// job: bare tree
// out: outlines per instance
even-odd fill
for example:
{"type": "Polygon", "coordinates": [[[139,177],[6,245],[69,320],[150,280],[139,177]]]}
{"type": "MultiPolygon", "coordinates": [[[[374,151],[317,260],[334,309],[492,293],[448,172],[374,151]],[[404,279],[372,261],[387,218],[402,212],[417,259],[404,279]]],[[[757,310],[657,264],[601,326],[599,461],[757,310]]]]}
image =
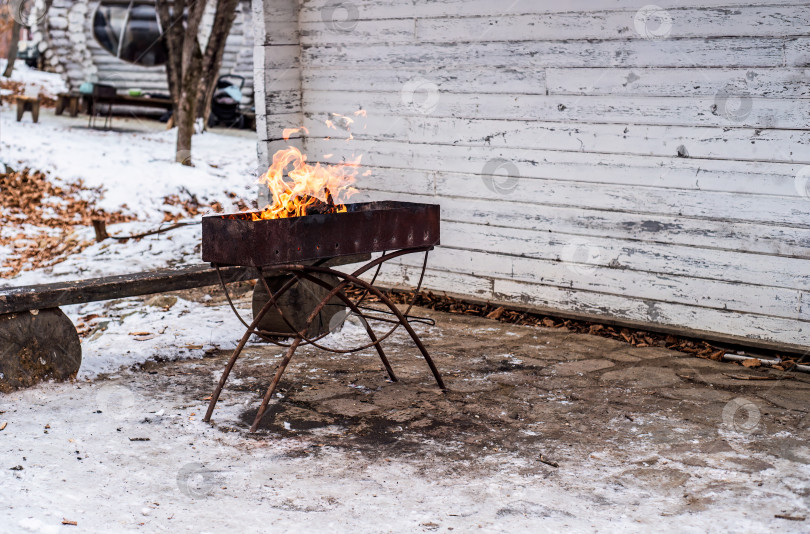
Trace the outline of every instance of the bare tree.
{"type": "Polygon", "coordinates": [[[3,77],[11,77],[18,52],[19,40],[21,29],[20,23],[15,18],[11,28],[11,36],[10,40],[6,67],[3,73],[3,77]]]}
{"type": "Polygon", "coordinates": [[[7,12],[13,21],[11,28],[11,37],[10,37],[6,68],[2,75],[5,77],[11,77],[18,52],[19,46],[19,40],[22,27],[27,27],[40,20],[44,19],[51,5],[53,0],[45,0],[39,11],[34,17],[34,10],[33,2],[29,0],[13,0],[7,4],[7,12]]]}
{"type": "Polygon", "coordinates": [[[202,74],[198,88],[196,117],[203,119],[203,123],[206,127],[211,111],[211,103],[222,62],[226,41],[234,21],[239,0],[218,0],[212,31],[208,41],[202,62],[202,74]]]}
{"type": "Polygon", "coordinates": [[[185,165],[192,165],[191,154],[192,137],[196,118],[210,111],[210,104],[206,104],[205,99],[210,99],[222,59],[226,39],[232,25],[238,0],[216,0],[216,9],[213,28],[203,55],[199,40],[199,28],[208,0],[155,0],[168,52],[168,60],[166,66],[168,84],[173,103],[173,118],[177,127],[176,160],[185,165]]]}

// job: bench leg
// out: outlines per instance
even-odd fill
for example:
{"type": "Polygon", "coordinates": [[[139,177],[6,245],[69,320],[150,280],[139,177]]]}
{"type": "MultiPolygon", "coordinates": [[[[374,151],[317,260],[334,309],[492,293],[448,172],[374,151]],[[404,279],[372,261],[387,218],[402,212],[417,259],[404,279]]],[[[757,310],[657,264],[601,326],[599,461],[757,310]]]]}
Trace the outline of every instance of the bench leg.
{"type": "Polygon", "coordinates": [[[78,115],[79,111],[79,98],[77,97],[71,97],[69,107],[69,113],[71,117],[75,117],[78,115]]]}
{"type": "Polygon", "coordinates": [[[34,123],[38,122],[39,113],[40,109],[40,105],[39,101],[32,103],[32,107],[31,111],[34,123]]]}
{"type": "Polygon", "coordinates": [[[17,101],[17,108],[16,121],[19,122],[21,121],[23,114],[25,110],[25,103],[21,101],[17,101]]]}
{"type": "Polygon", "coordinates": [[[52,308],[35,311],[0,315],[0,392],[9,392],[19,388],[30,387],[45,379],[66,380],[75,378],[81,363],[81,344],[75,328],[69,318],[58,308],[52,308]]]}
{"type": "Polygon", "coordinates": [[[66,99],[67,101],[67,97],[62,96],[58,96],[57,99],[55,110],[55,115],[60,116],[58,115],[62,115],[65,109],[67,104],[66,99]]]}

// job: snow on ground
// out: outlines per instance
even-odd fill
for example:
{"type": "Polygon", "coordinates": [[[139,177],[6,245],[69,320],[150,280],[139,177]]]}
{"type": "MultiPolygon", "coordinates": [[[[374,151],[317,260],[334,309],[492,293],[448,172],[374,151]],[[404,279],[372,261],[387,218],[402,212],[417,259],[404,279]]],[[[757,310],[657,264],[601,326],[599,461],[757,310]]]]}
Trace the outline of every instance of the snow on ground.
{"type": "MultiPolygon", "coordinates": [[[[56,98],[57,94],[68,91],[62,78],[59,74],[40,71],[30,68],[22,61],[15,61],[14,67],[10,80],[24,84],[24,94],[28,96],[36,96],[40,94],[49,98],[56,98]]],[[[8,62],[4,59],[0,59],[0,71],[4,71],[8,62]]]]}
{"type": "MultiPolygon", "coordinates": [[[[109,240],[93,244],[79,253],[69,256],[66,260],[48,268],[26,271],[9,280],[0,280],[0,285],[16,286],[55,282],[123,274],[162,268],[169,266],[201,262],[199,246],[201,237],[201,225],[193,225],[175,229],[165,233],[125,242],[109,240]]],[[[148,231],[161,227],[160,223],[152,222],[135,222],[108,226],[108,232],[112,235],[130,235],[148,231]]],[[[89,241],[94,239],[94,232],[92,228],[85,228],[76,232],[80,239],[89,241]]]]}
{"type": "MultiPolygon", "coordinates": [[[[192,151],[193,168],[175,163],[176,130],[148,131],[103,131],[46,120],[36,123],[14,121],[10,114],[3,114],[0,120],[0,158],[13,168],[27,167],[48,172],[54,176],[69,181],[83,180],[88,187],[103,187],[105,194],[97,207],[112,211],[125,207],[142,221],[161,222],[166,208],[162,200],[169,195],[197,195],[201,200],[222,202],[227,211],[235,206],[225,192],[235,192],[241,200],[252,201],[256,195],[257,162],[255,141],[248,138],[209,132],[194,136],[192,151]]],[[[161,123],[148,121],[160,128],[161,123]]]]}
{"type": "MultiPolygon", "coordinates": [[[[219,202],[226,212],[238,211],[237,202],[251,202],[256,196],[256,142],[250,136],[209,132],[194,137],[192,151],[195,167],[188,167],[175,163],[175,130],[167,131],[156,121],[115,118],[113,126],[123,130],[105,131],[86,128],[84,119],[65,119],[44,113],[37,124],[27,121],[17,123],[9,112],[0,114],[0,160],[15,169],[27,167],[47,172],[55,181],[68,182],[83,180],[88,187],[102,187],[104,192],[98,207],[108,211],[125,211],[137,215],[138,221],[107,226],[111,235],[133,235],[173,224],[163,222],[165,212],[175,213],[178,207],[163,203],[165,197],[175,194],[185,199],[193,195],[204,203],[219,202]]],[[[194,357],[213,347],[227,348],[234,343],[234,317],[228,308],[212,308],[196,302],[181,301],[166,312],[153,308],[144,310],[139,300],[127,299],[110,308],[105,302],[65,307],[64,311],[76,325],[82,315],[99,314],[107,324],[97,337],[83,342],[84,361],[79,375],[87,378],[157,356],[194,357]],[[153,339],[137,341],[129,333],[146,330],[163,333],[153,339]]],[[[24,271],[10,279],[0,279],[0,287],[47,283],[129,273],[200,262],[201,225],[194,224],[137,240],[118,241],[110,239],[96,243],[50,267],[24,271]]],[[[74,236],[80,241],[94,241],[94,230],[89,227],[79,227],[74,236]]],[[[22,226],[0,228],[5,235],[14,235],[26,229],[22,226]]],[[[183,222],[198,223],[203,216],[199,215],[183,222]]],[[[0,247],[0,254],[9,253],[8,249],[0,247]]]]}
{"type": "MultiPolygon", "coordinates": [[[[163,198],[174,194],[186,199],[194,195],[203,203],[219,202],[225,211],[238,211],[237,201],[250,202],[256,197],[256,142],[250,138],[209,132],[194,137],[192,151],[195,167],[188,167],[175,163],[175,131],[107,131],[95,130],[43,117],[39,123],[15,122],[9,113],[0,114],[0,160],[15,168],[27,167],[48,172],[51,176],[68,182],[83,180],[88,187],[102,187],[104,194],[97,207],[109,211],[125,211],[137,216],[139,221],[108,226],[110,235],[132,235],[162,227],[165,213],[176,213],[178,208],[164,203],[163,198]]],[[[24,285],[128,273],[187,263],[199,263],[200,225],[194,225],[141,239],[123,242],[110,240],[95,244],[51,268],[23,272],[13,279],[1,281],[0,285],[24,285]]],[[[77,231],[78,240],[93,241],[94,231],[87,226],[77,231]]],[[[138,124],[141,128],[162,128],[156,121],[144,121],[138,124]]],[[[198,222],[202,216],[198,216],[184,222],[198,222]]],[[[14,232],[10,227],[3,232],[14,232]]]]}
{"type": "Polygon", "coordinates": [[[101,373],[112,373],[120,368],[158,358],[170,359],[202,357],[205,352],[214,349],[233,349],[236,344],[236,338],[243,328],[227,306],[213,306],[209,307],[179,298],[168,310],[162,308],[163,301],[147,301],[146,305],[132,299],[125,299],[110,303],[98,302],[65,307],[63,311],[76,323],[80,317],[99,315],[92,323],[91,333],[82,343],[82,362],[78,380],[93,379],[101,373]]]}
{"type": "MultiPolygon", "coordinates": [[[[62,309],[76,325],[89,329],[89,334],[82,342],[82,362],[78,380],[91,380],[102,374],[114,373],[121,368],[155,359],[170,360],[202,357],[206,352],[219,349],[232,351],[244,331],[244,327],[226,304],[211,306],[169,296],[156,296],[143,302],[140,298],[67,306],[62,309]],[[81,318],[92,317],[86,322],[81,318]]],[[[355,318],[351,318],[337,331],[321,340],[325,346],[357,346],[366,340],[367,333],[355,318]]],[[[252,313],[247,305],[236,303],[241,317],[249,319],[252,313]]]]}

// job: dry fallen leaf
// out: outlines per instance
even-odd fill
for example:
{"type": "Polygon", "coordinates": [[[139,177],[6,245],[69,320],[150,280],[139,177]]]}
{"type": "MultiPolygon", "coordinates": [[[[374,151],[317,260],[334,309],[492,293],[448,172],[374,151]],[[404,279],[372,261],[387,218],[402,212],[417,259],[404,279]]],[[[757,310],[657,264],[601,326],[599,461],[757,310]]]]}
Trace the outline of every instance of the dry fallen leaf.
{"type": "Polygon", "coordinates": [[[144,336],[149,335],[152,333],[147,331],[140,332],[130,332],[129,335],[134,336],[144,336]]]}
{"type": "Polygon", "coordinates": [[[503,314],[505,310],[504,307],[498,307],[498,308],[486,315],[488,316],[485,317],[492,319],[499,319],[503,314]]]}
{"type": "Polygon", "coordinates": [[[748,360],[744,360],[741,365],[748,368],[752,368],[762,366],[762,362],[758,359],[750,359],[748,360]]]}
{"type": "Polygon", "coordinates": [[[2,422],[4,423],[0,423],[0,431],[4,430],[6,428],[7,424],[7,422],[2,422]]]}
{"type": "Polygon", "coordinates": [[[63,518],[61,523],[64,525],[68,525],[77,526],[77,522],[63,518]]]}

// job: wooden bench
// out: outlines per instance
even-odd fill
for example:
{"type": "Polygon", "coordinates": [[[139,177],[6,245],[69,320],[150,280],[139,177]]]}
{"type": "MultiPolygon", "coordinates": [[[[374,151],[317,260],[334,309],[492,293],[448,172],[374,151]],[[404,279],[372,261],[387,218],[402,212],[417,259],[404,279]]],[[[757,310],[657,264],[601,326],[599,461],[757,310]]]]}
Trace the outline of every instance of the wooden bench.
{"type": "Polygon", "coordinates": [[[105,96],[101,95],[92,97],[87,105],[88,112],[93,113],[93,107],[100,104],[104,105],[162,109],[167,111],[173,109],[172,101],[169,99],[150,97],[117,94],[113,96],[105,96]]]}
{"type": "MultiPolygon", "coordinates": [[[[0,288],[0,315],[91,302],[218,285],[219,280],[215,269],[206,263],[191,266],[66,282],[5,288],[0,288]]],[[[255,270],[245,267],[222,267],[220,271],[226,283],[255,279],[256,275],[255,270]]]]}
{"type": "Polygon", "coordinates": [[[79,109],[81,94],[77,93],[59,93],[57,97],[55,112],[56,115],[62,115],[66,109],[67,109],[71,117],[75,117],[79,114],[79,109]]]}
{"type": "Polygon", "coordinates": [[[17,112],[16,117],[17,122],[20,122],[25,111],[30,111],[32,116],[33,122],[37,124],[40,108],[40,101],[38,97],[33,97],[21,95],[15,96],[16,104],[16,108],[17,112]]]}
{"type": "Polygon", "coordinates": [[[171,99],[140,96],[132,96],[124,94],[118,94],[114,86],[103,84],[94,84],[92,94],[84,95],[82,107],[86,110],[90,117],[88,124],[89,127],[95,127],[95,118],[97,114],[99,105],[106,105],[107,107],[104,125],[105,129],[112,126],[112,112],[113,106],[148,108],[168,110],[174,109],[171,99]]]}
{"type": "MultiPolygon", "coordinates": [[[[7,392],[22,387],[28,387],[46,378],[63,380],[75,377],[81,362],[81,347],[75,327],[67,316],[60,310],[61,306],[217,285],[220,281],[216,269],[206,264],[75,281],[20,287],[0,288],[0,392],[7,392]]],[[[224,283],[230,283],[254,279],[258,275],[254,269],[243,267],[224,267],[220,269],[224,283]]]]}
{"type": "MultiPolygon", "coordinates": [[[[81,363],[81,347],[78,334],[70,319],[60,310],[62,306],[218,285],[220,281],[216,269],[208,264],[198,264],[189,266],[82,280],[27,286],[0,288],[0,392],[7,392],[22,387],[28,387],[46,378],[63,380],[75,377],[81,363]]],[[[287,292],[286,301],[278,303],[284,308],[285,317],[306,317],[313,304],[320,300],[316,286],[305,280],[287,292]]],[[[220,273],[225,284],[257,279],[259,273],[251,267],[220,267],[220,273]]],[[[334,258],[323,263],[328,267],[370,260],[370,253],[334,258]]],[[[253,291],[253,312],[267,300],[266,293],[253,291]]],[[[279,320],[268,315],[268,324],[275,325],[279,320]]]]}

